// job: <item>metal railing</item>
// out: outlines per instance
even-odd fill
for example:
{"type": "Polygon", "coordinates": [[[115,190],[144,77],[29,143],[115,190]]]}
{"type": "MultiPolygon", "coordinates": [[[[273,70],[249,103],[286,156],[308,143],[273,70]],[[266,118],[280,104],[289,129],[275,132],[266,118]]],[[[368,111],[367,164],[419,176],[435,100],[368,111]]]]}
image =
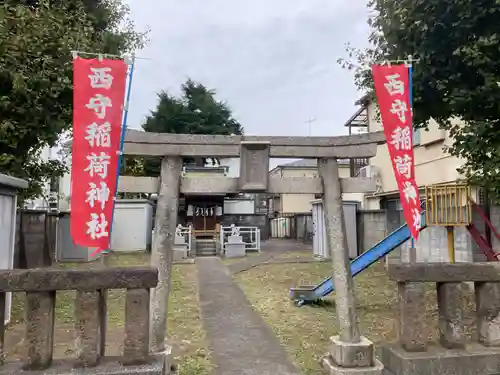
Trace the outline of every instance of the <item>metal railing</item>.
{"type": "Polygon", "coordinates": [[[458,183],[448,184],[429,186],[425,186],[426,218],[427,225],[444,226],[448,227],[469,225],[472,220],[472,212],[470,199],[471,193],[471,189],[469,185],[458,183]]]}
{"type": "MultiPolygon", "coordinates": [[[[261,238],[260,229],[256,227],[247,227],[244,226],[240,227],[236,227],[242,239],[246,246],[246,251],[255,251],[260,252],[261,248],[261,238]]],[[[224,250],[226,245],[228,242],[228,237],[231,235],[233,228],[229,226],[221,226],[220,230],[219,239],[221,245],[221,249],[224,250]]]]}

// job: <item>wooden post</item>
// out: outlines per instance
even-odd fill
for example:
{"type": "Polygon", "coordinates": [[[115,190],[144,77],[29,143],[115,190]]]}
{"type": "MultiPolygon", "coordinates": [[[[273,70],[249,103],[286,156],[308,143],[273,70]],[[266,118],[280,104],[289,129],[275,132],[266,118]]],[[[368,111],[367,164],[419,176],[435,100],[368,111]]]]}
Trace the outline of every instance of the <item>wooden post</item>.
{"type": "Polygon", "coordinates": [[[164,343],[166,334],[167,323],[168,301],[170,290],[170,286],[173,257],[174,236],[177,223],[180,183],[182,165],[182,159],[178,156],[165,156],[162,161],[161,166],[161,174],[158,201],[157,202],[154,235],[152,249],[151,266],[158,268],[158,284],[151,294],[151,301],[150,348],[153,353],[159,353],[164,351],[165,347],[164,343]]]}

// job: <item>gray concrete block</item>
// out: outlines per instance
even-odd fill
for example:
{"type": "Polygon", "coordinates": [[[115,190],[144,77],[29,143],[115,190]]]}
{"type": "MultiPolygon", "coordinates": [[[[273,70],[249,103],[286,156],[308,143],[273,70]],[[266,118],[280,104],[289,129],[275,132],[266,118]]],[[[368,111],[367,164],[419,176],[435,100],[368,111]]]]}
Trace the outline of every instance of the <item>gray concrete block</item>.
{"type": "Polygon", "coordinates": [[[500,373],[500,349],[496,348],[486,348],[478,344],[469,344],[466,349],[460,350],[450,350],[437,346],[430,346],[426,352],[408,352],[403,349],[397,344],[389,344],[383,346],[380,351],[380,359],[384,366],[387,375],[492,375],[496,375],[500,373]]]}
{"type": "Polygon", "coordinates": [[[184,247],[174,246],[173,251],[173,260],[175,261],[179,261],[188,258],[188,251],[186,247],[184,247]]]}
{"type": "Polygon", "coordinates": [[[341,367],[369,367],[374,365],[374,356],[373,343],[365,337],[361,336],[361,341],[357,343],[342,342],[338,336],[332,336],[330,339],[330,352],[331,360],[337,365],[341,367]]]}
{"type": "Polygon", "coordinates": [[[175,241],[174,245],[177,246],[187,246],[185,242],[184,236],[175,235],[175,241]]]}
{"type": "Polygon", "coordinates": [[[330,356],[326,355],[321,359],[321,363],[324,370],[330,375],[382,375],[384,368],[383,364],[379,361],[375,359],[373,366],[367,367],[343,367],[336,365],[330,356]]]}
{"type": "Polygon", "coordinates": [[[246,256],[246,247],[245,243],[229,243],[225,245],[225,255],[227,258],[244,257],[246,256]]]}
{"type": "Polygon", "coordinates": [[[11,362],[6,364],[0,368],[0,375],[168,375],[170,373],[165,354],[151,357],[147,364],[125,366],[120,363],[122,359],[117,357],[109,357],[103,358],[100,365],[93,367],[88,367],[74,368],[72,360],[64,360],[54,361],[52,366],[44,370],[23,370],[18,362],[11,362]]]}

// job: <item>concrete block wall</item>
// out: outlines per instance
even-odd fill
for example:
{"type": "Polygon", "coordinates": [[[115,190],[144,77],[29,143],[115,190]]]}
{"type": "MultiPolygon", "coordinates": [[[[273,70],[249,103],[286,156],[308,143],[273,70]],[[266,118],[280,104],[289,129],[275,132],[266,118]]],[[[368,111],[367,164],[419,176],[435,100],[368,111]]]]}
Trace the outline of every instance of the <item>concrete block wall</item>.
{"type": "Polygon", "coordinates": [[[360,248],[361,252],[364,252],[372,247],[386,237],[387,233],[386,212],[385,210],[360,210],[358,213],[358,237],[360,240],[360,248]]]}
{"type": "MultiPolygon", "coordinates": [[[[424,262],[429,263],[449,261],[446,228],[434,226],[427,228],[420,233],[419,239],[415,245],[417,250],[416,257],[417,262],[424,262]]],[[[361,246],[360,250],[364,252],[380,241],[388,235],[390,231],[387,223],[387,212],[384,210],[363,210],[358,212],[359,234],[361,246]]],[[[479,262],[486,261],[484,254],[472,238],[465,227],[455,227],[455,257],[457,262],[479,262]]],[[[388,263],[409,262],[409,249],[411,245],[410,240],[389,254],[387,258],[388,263]]],[[[500,205],[491,205],[490,210],[490,221],[500,234],[500,205]]],[[[473,211],[472,216],[473,223],[484,236],[486,225],[481,217],[473,211]]],[[[492,233],[491,237],[493,250],[500,253],[500,240],[492,233]]]]}
{"type": "MultiPolygon", "coordinates": [[[[445,227],[432,226],[427,228],[421,232],[418,239],[415,244],[416,252],[416,261],[424,263],[449,262],[448,252],[447,233],[445,227]]],[[[457,262],[473,262],[473,253],[472,248],[473,242],[468,232],[465,227],[455,227],[455,258],[457,262]]],[[[401,262],[405,263],[410,261],[410,253],[409,251],[411,244],[410,240],[401,246],[401,262]]]]}
{"type": "MultiPolygon", "coordinates": [[[[469,234],[468,234],[471,244],[471,255],[473,259],[472,261],[477,262],[483,262],[487,261],[487,259],[483,252],[480,248],[475,242],[469,234]]],[[[477,228],[482,235],[485,236],[486,224],[481,216],[477,214],[475,210],[472,210],[472,221],[473,225],[477,228]]],[[[481,206],[482,210],[484,208],[481,206]]]]}
{"type": "MultiPolygon", "coordinates": [[[[419,239],[416,244],[416,258],[417,262],[449,262],[446,227],[433,226],[427,228],[420,233],[419,239]]],[[[454,228],[455,234],[455,258],[457,262],[481,262],[486,261],[485,255],[470,235],[465,226],[454,228]]],[[[484,237],[486,225],[482,217],[473,210],[472,213],[472,223],[484,237]]],[[[491,206],[490,213],[490,217],[493,225],[500,229],[500,206],[491,206]]],[[[409,262],[409,251],[410,243],[408,242],[402,246],[401,258],[401,262],[409,262]]],[[[497,247],[500,252],[500,241],[493,240],[494,234],[492,240],[493,247],[497,247]]]]}

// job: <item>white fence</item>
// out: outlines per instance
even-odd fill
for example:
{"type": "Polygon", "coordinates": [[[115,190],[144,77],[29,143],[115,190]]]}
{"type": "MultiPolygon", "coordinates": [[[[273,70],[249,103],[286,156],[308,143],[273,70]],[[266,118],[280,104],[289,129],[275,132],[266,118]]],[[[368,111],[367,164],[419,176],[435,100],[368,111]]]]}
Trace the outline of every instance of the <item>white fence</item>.
{"type": "MultiPolygon", "coordinates": [[[[236,227],[239,231],[239,235],[241,236],[243,241],[246,245],[246,251],[255,251],[260,252],[261,248],[261,238],[260,229],[256,227],[236,227]]],[[[233,228],[229,226],[222,226],[220,229],[220,239],[221,249],[224,250],[225,246],[228,242],[228,238],[231,234],[233,228]]]]}

